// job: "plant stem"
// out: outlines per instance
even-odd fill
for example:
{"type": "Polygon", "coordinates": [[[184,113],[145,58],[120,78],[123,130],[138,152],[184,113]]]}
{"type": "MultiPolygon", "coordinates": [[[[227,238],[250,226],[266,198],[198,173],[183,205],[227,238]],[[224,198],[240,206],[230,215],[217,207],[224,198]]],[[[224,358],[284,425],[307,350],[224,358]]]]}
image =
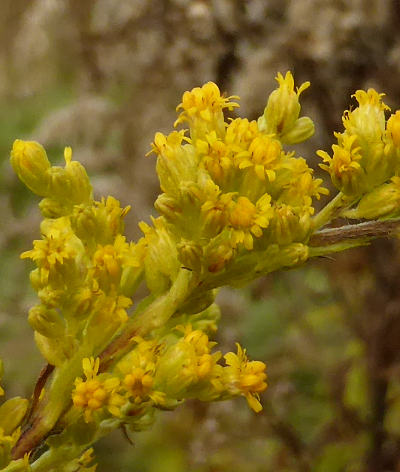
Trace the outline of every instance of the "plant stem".
{"type": "Polygon", "coordinates": [[[347,225],[335,228],[328,228],[315,232],[311,237],[309,243],[310,246],[325,246],[352,240],[362,239],[371,240],[380,237],[391,237],[400,231],[400,218],[381,221],[375,220],[357,224],[347,225]]]}
{"type": "Polygon", "coordinates": [[[357,198],[355,199],[344,195],[342,192],[339,192],[326,206],[322,208],[313,219],[314,230],[317,230],[322,227],[334,219],[339,216],[340,212],[345,208],[349,207],[359,199],[357,198]]]}
{"type": "Polygon", "coordinates": [[[87,351],[87,346],[82,346],[82,348],[67,362],[61,367],[55,369],[55,373],[49,388],[48,398],[47,402],[34,421],[31,427],[24,432],[19,439],[12,452],[13,459],[19,459],[36,447],[55,425],[60,416],[67,407],[71,400],[71,392],[75,378],[81,373],[82,367],[82,359],[91,353],[87,351]]]}
{"type": "Polygon", "coordinates": [[[134,336],[143,336],[152,330],[162,326],[171,317],[190,294],[194,287],[194,273],[185,269],[181,269],[175,281],[168,292],[155,300],[142,312],[137,316],[130,319],[126,324],[122,333],[110,343],[110,344],[100,355],[101,365],[100,370],[105,371],[114,360],[124,354],[132,344],[134,336]]]}

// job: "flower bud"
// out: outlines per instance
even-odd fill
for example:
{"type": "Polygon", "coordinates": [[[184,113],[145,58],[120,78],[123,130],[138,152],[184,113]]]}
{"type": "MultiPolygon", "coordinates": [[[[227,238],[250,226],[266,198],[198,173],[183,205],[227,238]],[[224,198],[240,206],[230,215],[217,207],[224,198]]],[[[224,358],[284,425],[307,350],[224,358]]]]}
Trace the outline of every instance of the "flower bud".
{"type": "Polygon", "coordinates": [[[303,83],[295,92],[294,87],[294,80],[292,74],[288,71],[284,77],[279,72],[276,79],[279,84],[279,88],[273,91],[270,95],[263,116],[259,118],[258,125],[261,131],[277,135],[281,141],[289,144],[293,144],[301,142],[307,139],[314,134],[314,125],[309,117],[299,118],[301,107],[299,101],[300,94],[310,86],[309,82],[303,83]]]}
{"type": "Polygon", "coordinates": [[[40,352],[49,364],[58,367],[64,363],[66,359],[66,355],[64,351],[64,347],[57,338],[53,339],[47,337],[43,335],[37,331],[35,331],[34,336],[36,344],[40,352]]]}
{"type": "Polygon", "coordinates": [[[386,217],[386,218],[400,215],[400,177],[396,176],[392,178],[390,183],[383,184],[364,196],[360,201],[357,208],[346,211],[343,215],[344,217],[357,219],[361,218],[372,219],[386,217]]]}
{"type": "Polygon", "coordinates": [[[195,271],[199,271],[201,267],[202,261],[202,257],[203,253],[200,245],[188,240],[182,240],[177,246],[179,259],[183,266],[187,268],[195,271]]]}
{"type": "Polygon", "coordinates": [[[177,253],[176,242],[165,225],[165,220],[162,218],[153,219],[154,228],[149,226],[143,222],[139,224],[140,227],[145,234],[145,240],[148,246],[144,264],[146,280],[148,286],[151,291],[160,293],[166,290],[175,278],[180,266],[177,253]]]}
{"type": "Polygon", "coordinates": [[[45,150],[39,143],[32,141],[15,140],[12,148],[10,161],[14,170],[22,182],[33,192],[40,196],[44,196],[48,195],[49,176],[47,172],[51,167],[45,150]]]}
{"type": "Polygon", "coordinates": [[[85,169],[78,161],[71,161],[71,155],[70,148],[66,148],[65,153],[65,157],[66,163],[65,167],[54,166],[49,170],[50,180],[50,184],[51,195],[58,200],[64,203],[77,204],[86,203],[91,199],[92,193],[92,188],[85,169]]]}
{"type": "Polygon", "coordinates": [[[43,216],[46,218],[52,218],[52,219],[68,215],[69,211],[69,207],[64,205],[59,201],[52,198],[43,198],[39,204],[39,207],[43,216]]]}
{"type": "Polygon", "coordinates": [[[155,209],[162,215],[170,222],[172,223],[176,222],[180,218],[182,211],[178,204],[176,198],[171,197],[164,193],[161,193],[158,197],[154,204],[155,209]]]}
{"type": "Polygon", "coordinates": [[[0,407],[0,427],[5,435],[9,435],[19,426],[23,419],[27,411],[29,404],[28,400],[24,398],[19,397],[15,397],[10,399],[3,403],[0,407]]]}
{"type": "Polygon", "coordinates": [[[169,347],[159,361],[155,381],[157,388],[174,398],[181,398],[189,388],[190,384],[196,381],[195,369],[194,368],[197,364],[197,360],[194,349],[190,344],[181,340],[169,347]]]}
{"type": "Polygon", "coordinates": [[[34,330],[49,338],[61,338],[64,334],[65,329],[63,321],[61,317],[55,309],[51,309],[43,305],[38,305],[30,309],[28,319],[29,323],[34,330]]]}
{"type": "Polygon", "coordinates": [[[314,135],[315,131],[315,127],[313,122],[310,117],[305,116],[298,119],[291,130],[283,136],[281,137],[281,141],[286,144],[297,144],[305,141],[314,135]]]}

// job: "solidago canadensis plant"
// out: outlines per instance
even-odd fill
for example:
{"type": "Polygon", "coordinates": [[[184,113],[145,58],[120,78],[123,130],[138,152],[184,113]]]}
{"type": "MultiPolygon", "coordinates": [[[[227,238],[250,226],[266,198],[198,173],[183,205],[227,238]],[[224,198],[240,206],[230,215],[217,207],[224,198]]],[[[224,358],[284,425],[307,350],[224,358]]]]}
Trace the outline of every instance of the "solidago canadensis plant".
{"type": "Polygon", "coordinates": [[[400,210],[400,110],[387,119],[388,108],[374,89],[354,93],[358,106],[343,113],[344,132],[334,133],[337,140],[331,152],[317,151],[338,193],[317,213],[314,203],[329,192],[304,159],[296,155],[291,147],[312,137],[315,127],[310,117],[300,117],[299,96],[310,85],[307,81],[295,90],[292,74],[277,75],[278,87],[270,96],[263,114],[257,121],[224,117],[224,110],[234,111],[239,97],[222,95],[213,82],[184,93],[175,127],[187,126],[168,135],[157,132],[149,154],[156,154],[161,193],[154,204],[160,216],[139,225],[144,235],[138,242],[129,242],[124,235],[124,217],[130,211],[111,196],[94,201],[90,181],[83,166],[72,158],[71,148],[64,149],[65,166],[51,166],[43,147],[39,143],[15,140],[10,161],[17,175],[30,190],[42,198],[39,205],[42,215],[41,236],[21,257],[33,260],[36,265],[29,278],[38,295],[38,303],[29,312],[28,320],[34,332],[35,341],[47,364],[40,374],[31,399],[11,398],[0,406],[0,471],[94,471],[91,446],[100,438],[120,426],[132,433],[149,427],[157,410],[172,410],[188,398],[211,402],[243,396],[254,413],[262,410],[260,395],[267,387],[264,361],[250,360],[239,343],[234,351],[222,354],[211,339],[218,326],[219,310],[214,301],[218,289],[225,285],[240,286],[270,272],[303,264],[309,259],[369,243],[374,237],[396,235],[400,210]],[[324,229],[333,219],[340,217],[371,221],[324,229]],[[148,294],[139,300],[138,287],[146,285],[148,294]]]}

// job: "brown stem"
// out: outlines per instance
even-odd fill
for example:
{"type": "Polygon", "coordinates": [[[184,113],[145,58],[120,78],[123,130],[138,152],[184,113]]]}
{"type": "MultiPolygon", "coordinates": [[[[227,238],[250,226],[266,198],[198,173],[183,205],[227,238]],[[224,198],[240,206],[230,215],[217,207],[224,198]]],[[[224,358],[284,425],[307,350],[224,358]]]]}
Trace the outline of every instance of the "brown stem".
{"type": "Polygon", "coordinates": [[[318,231],[311,236],[309,245],[313,247],[330,245],[348,240],[365,239],[375,239],[379,237],[393,237],[400,229],[400,218],[382,221],[372,221],[356,224],[346,225],[335,228],[329,228],[318,231]]]}
{"type": "Polygon", "coordinates": [[[32,397],[32,401],[30,410],[26,420],[27,424],[31,422],[32,417],[33,417],[38,404],[40,395],[49,377],[54,369],[54,365],[47,364],[41,371],[37,380],[32,397]]]}

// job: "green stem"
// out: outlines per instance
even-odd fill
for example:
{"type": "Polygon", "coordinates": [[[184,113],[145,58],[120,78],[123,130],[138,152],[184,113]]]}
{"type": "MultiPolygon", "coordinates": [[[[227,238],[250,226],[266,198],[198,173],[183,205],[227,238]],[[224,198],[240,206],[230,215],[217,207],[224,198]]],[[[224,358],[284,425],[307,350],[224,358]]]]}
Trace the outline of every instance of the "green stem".
{"type": "Polygon", "coordinates": [[[345,208],[347,208],[357,201],[358,197],[356,199],[353,197],[349,197],[345,195],[340,191],[326,206],[322,208],[313,219],[313,224],[314,230],[317,230],[325,225],[340,215],[340,212],[345,208]]]}
{"type": "Polygon", "coordinates": [[[175,281],[168,292],[155,300],[137,316],[130,319],[126,324],[122,333],[116,338],[111,343],[100,355],[102,371],[106,370],[114,360],[124,354],[134,342],[132,337],[139,336],[143,336],[151,331],[160,327],[167,322],[170,317],[174,314],[190,294],[195,286],[195,278],[193,272],[185,269],[181,269],[175,281]]]}
{"type": "Polygon", "coordinates": [[[79,376],[82,370],[82,359],[89,354],[87,346],[82,346],[82,348],[67,362],[61,367],[56,369],[49,390],[47,402],[39,413],[31,427],[24,432],[17,443],[12,452],[13,459],[19,459],[38,445],[42,440],[52,429],[61,415],[68,406],[71,400],[71,392],[75,378],[79,376]]]}
{"type": "MultiPolygon", "coordinates": [[[[107,435],[112,431],[116,429],[120,426],[119,420],[108,422],[106,421],[100,424],[95,434],[90,441],[86,442],[86,443],[66,441],[65,444],[55,447],[50,447],[50,449],[41,455],[36,461],[31,464],[31,468],[32,472],[46,472],[64,470],[64,468],[67,464],[71,466],[73,462],[78,462],[82,454],[101,438],[107,435]]],[[[74,468],[73,470],[79,470],[74,468]]]]}

